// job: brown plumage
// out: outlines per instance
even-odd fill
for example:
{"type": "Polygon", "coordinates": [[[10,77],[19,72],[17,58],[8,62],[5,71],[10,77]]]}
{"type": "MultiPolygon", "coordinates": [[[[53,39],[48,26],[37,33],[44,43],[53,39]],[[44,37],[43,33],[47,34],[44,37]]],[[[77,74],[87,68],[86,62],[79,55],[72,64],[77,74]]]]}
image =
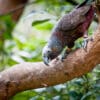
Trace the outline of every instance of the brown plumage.
{"type": "Polygon", "coordinates": [[[78,5],[75,9],[68,14],[64,15],[58,22],[58,24],[54,27],[50,38],[48,42],[44,48],[43,51],[43,57],[44,63],[48,65],[49,61],[57,57],[67,45],[69,47],[67,48],[72,48],[74,45],[75,40],[76,40],[81,37],[87,35],[87,31],[93,19],[94,13],[94,8],[91,3],[93,1],[89,0],[87,0],[82,3],[83,4],[78,5]]]}

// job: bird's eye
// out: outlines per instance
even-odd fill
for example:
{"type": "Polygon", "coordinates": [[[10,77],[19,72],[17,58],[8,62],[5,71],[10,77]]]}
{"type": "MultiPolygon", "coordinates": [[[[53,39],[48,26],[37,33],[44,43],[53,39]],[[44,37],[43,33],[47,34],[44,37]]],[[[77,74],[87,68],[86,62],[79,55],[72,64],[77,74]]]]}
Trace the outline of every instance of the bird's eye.
{"type": "Polygon", "coordinates": [[[48,50],[48,53],[52,52],[48,50]]]}

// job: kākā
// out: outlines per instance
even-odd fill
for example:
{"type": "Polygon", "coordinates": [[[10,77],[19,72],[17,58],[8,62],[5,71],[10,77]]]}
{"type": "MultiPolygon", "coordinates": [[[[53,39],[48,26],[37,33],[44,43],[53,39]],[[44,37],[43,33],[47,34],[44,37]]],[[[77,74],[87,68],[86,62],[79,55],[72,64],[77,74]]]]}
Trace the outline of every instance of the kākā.
{"type": "Polygon", "coordinates": [[[53,28],[51,36],[48,42],[45,47],[44,47],[42,52],[43,60],[46,65],[49,65],[49,63],[52,59],[56,58],[60,53],[61,55],[61,53],[66,46],[68,47],[66,50],[66,51],[62,57],[60,58],[62,59],[66,57],[66,56],[74,45],[75,40],[76,40],[81,37],[83,37],[87,40],[83,43],[85,44],[84,48],[85,46],[86,48],[88,35],[87,31],[93,19],[94,13],[94,8],[92,4],[92,2],[95,0],[85,0],[84,2],[80,4],[76,7],[69,13],[64,15],[58,22],[56,26],[53,28]]]}

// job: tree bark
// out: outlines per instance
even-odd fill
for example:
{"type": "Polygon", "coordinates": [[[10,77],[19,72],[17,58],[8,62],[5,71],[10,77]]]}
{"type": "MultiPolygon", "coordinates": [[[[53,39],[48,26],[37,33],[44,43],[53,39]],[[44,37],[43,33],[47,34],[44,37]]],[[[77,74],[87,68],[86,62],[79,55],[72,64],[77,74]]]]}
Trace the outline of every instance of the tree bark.
{"type": "MultiPolygon", "coordinates": [[[[15,95],[17,93],[25,90],[34,89],[42,87],[46,87],[55,85],[66,82],[74,78],[79,77],[84,74],[92,70],[96,65],[100,63],[100,24],[99,24],[97,29],[94,33],[92,37],[93,37],[93,41],[89,41],[88,45],[87,46],[87,50],[85,50],[82,48],[76,50],[70,53],[64,61],[65,62],[62,62],[59,60],[54,59],[50,64],[50,66],[47,66],[42,62],[31,63],[27,62],[20,64],[18,64],[12,67],[1,72],[0,73],[0,100],[7,100],[11,97],[15,95]]],[[[98,15],[100,16],[100,14],[98,11],[98,15]]],[[[99,7],[97,8],[100,8],[100,5],[98,5],[99,7]]],[[[99,19],[100,22],[100,17],[98,17],[99,19]]]]}
{"type": "Polygon", "coordinates": [[[51,62],[50,65],[51,66],[46,66],[45,64],[41,62],[31,63],[27,62],[20,64],[14,66],[1,72],[0,75],[0,100],[7,100],[11,97],[17,93],[25,90],[38,88],[42,87],[46,87],[55,85],[66,82],[74,78],[79,77],[84,74],[92,70],[96,65],[100,63],[100,24],[97,29],[93,36],[93,41],[89,41],[88,45],[87,46],[87,51],[86,51],[82,48],[76,50],[69,54],[67,58],[62,63],[59,59],[58,62],[56,59],[51,62]]]}
{"type": "MultiPolygon", "coordinates": [[[[16,8],[17,7],[27,2],[29,0],[0,0],[0,15],[4,15],[9,12],[16,8]]],[[[23,8],[17,10],[12,14],[12,18],[17,21],[21,14],[23,10],[23,8]]]]}

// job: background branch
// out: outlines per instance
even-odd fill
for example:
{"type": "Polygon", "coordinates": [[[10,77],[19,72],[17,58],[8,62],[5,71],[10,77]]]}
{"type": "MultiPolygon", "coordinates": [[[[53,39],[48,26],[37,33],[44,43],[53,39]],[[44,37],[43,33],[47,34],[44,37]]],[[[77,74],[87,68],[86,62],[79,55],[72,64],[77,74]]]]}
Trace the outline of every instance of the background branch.
{"type": "Polygon", "coordinates": [[[13,11],[13,9],[19,8],[21,9],[19,9],[15,12],[13,12],[12,17],[15,21],[17,21],[21,14],[23,10],[23,6],[22,8],[18,7],[20,6],[27,3],[27,0],[0,0],[0,16],[5,15],[13,11]]]}
{"type": "Polygon", "coordinates": [[[1,13],[0,16],[2,16],[14,13],[18,10],[22,9],[23,8],[27,5],[30,5],[36,2],[37,1],[32,1],[34,2],[30,2],[21,4],[14,8],[9,10],[10,11],[4,12],[6,13],[1,13]]]}

